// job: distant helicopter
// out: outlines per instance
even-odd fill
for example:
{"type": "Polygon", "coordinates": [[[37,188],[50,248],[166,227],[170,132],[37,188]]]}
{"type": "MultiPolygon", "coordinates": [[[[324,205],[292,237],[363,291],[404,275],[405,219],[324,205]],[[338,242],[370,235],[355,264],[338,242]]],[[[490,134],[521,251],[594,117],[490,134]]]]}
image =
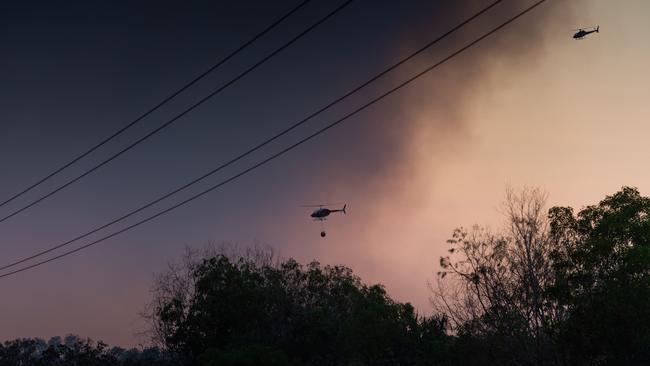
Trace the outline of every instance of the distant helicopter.
{"type": "Polygon", "coordinates": [[[599,26],[595,26],[597,27],[593,27],[585,28],[575,29],[576,33],[573,35],[573,39],[577,40],[581,40],[588,35],[594,32],[599,33],[599,26]]]}
{"type": "Polygon", "coordinates": [[[346,210],[347,204],[344,204],[343,209],[329,209],[324,206],[331,206],[327,204],[322,204],[320,205],[306,205],[301,207],[318,207],[318,209],[314,210],[310,216],[314,219],[321,222],[321,229],[320,236],[325,238],[326,234],[324,228],[324,222],[331,213],[342,212],[346,215],[346,210]]]}

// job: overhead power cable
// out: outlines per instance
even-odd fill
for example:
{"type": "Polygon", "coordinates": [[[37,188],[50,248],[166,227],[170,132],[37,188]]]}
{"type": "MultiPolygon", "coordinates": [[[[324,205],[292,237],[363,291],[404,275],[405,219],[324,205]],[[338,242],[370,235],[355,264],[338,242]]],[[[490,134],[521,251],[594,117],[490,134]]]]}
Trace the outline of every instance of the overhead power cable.
{"type": "Polygon", "coordinates": [[[129,145],[110,157],[62,185],[19,209],[16,210],[0,219],[0,223],[5,221],[30,208],[55,194],[97,170],[151,137],[164,129],[227,88],[245,76],[294,43],[321,24],[325,22],[355,0],[347,0],[327,15],[316,22],[287,42],[223,85],[163,124],[129,145]]]}
{"type": "Polygon", "coordinates": [[[504,0],[496,0],[440,36],[429,42],[417,50],[363,83],[294,124],[252,148],[246,151],[197,178],[146,204],[110,222],[72,239],[39,252],[25,258],[21,259],[0,267],[1,271],[33,259],[75,242],[91,235],[105,228],[124,220],[129,217],[138,213],[178,193],[224,169],[267,145],[307,122],[385,75],[423,52],[450,35],[503,1],[504,0]]]}
{"type": "Polygon", "coordinates": [[[97,144],[31,185],[0,203],[0,208],[30,191],[87,156],[135,125],[192,86],[216,69],[232,58],[266,34],[312,0],[304,0],[299,4],[249,40],[236,49],[199,75],[138,117],[121,128],[97,144]]]}
{"type": "Polygon", "coordinates": [[[317,136],[338,125],[390,95],[394,93],[460,54],[529,12],[547,0],[540,0],[538,1],[464,46],[443,59],[419,72],[398,85],[394,87],[337,120],[331,123],[293,144],[250,167],[229,178],[170,207],[104,237],[58,255],[41,261],[0,275],[0,278],[11,276],[59,259],[77,252],[112,238],[141,225],[157,218],[215,190],[232,181],[272,161],[317,136]]]}

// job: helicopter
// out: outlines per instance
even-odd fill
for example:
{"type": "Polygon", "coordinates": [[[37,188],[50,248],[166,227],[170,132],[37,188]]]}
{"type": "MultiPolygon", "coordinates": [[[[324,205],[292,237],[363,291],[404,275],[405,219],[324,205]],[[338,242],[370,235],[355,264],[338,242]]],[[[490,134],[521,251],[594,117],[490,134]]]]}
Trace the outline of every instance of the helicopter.
{"type": "Polygon", "coordinates": [[[595,27],[585,28],[575,29],[576,33],[573,35],[573,39],[577,40],[581,40],[588,35],[595,32],[599,34],[599,25],[595,27]]]}
{"type": "Polygon", "coordinates": [[[321,221],[321,229],[320,236],[325,238],[326,234],[324,228],[324,222],[331,213],[341,212],[346,215],[346,210],[347,204],[344,204],[343,209],[329,209],[324,206],[331,206],[326,204],[322,204],[318,205],[306,205],[301,207],[319,207],[311,213],[310,217],[317,221],[321,221]]]}

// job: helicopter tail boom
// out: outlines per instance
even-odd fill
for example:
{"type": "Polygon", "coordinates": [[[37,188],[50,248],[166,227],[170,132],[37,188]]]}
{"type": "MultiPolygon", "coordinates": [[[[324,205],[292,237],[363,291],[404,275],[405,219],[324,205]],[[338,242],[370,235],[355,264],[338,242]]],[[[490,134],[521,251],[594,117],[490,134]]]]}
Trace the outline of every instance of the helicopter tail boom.
{"type": "Polygon", "coordinates": [[[346,210],[347,204],[345,204],[342,209],[329,210],[330,213],[339,212],[343,212],[341,213],[346,214],[346,210]]]}

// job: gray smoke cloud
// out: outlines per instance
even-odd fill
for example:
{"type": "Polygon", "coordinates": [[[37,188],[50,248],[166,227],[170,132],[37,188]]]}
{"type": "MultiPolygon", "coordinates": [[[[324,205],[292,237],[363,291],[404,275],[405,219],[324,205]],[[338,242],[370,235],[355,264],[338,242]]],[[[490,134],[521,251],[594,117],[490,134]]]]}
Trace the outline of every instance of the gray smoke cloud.
{"type": "MultiPolygon", "coordinates": [[[[535,72],[536,60],[547,52],[545,34],[548,29],[570,23],[575,3],[549,0],[532,11],[383,102],[360,117],[358,122],[336,132],[341,147],[330,155],[323,170],[328,178],[328,197],[352,197],[350,213],[341,229],[346,244],[330,244],[321,255],[344,260],[365,277],[386,284],[390,292],[403,300],[414,301],[421,311],[428,311],[425,281],[435,270],[434,261],[444,248],[444,241],[433,242],[451,232],[441,232],[449,228],[433,227],[434,217],[443,216],[445,208],[430,198],[438,181],[452,179],[441,166],[459,157],[481,137],[471,135],[472,111],[475,98],[513,81],[507,76],[527,72],[535,72]]],[[[483,16],[392,75],[382,86],[394,85],[465,45],[533,3],[529,0],[503,1],[483,16]]],[[[395,60],[459,23],[486,5],[486,1],[440,1],[435,8],[428,7],[429,21],[405,27],[400,41],[393,45],[395,60]]]]}

